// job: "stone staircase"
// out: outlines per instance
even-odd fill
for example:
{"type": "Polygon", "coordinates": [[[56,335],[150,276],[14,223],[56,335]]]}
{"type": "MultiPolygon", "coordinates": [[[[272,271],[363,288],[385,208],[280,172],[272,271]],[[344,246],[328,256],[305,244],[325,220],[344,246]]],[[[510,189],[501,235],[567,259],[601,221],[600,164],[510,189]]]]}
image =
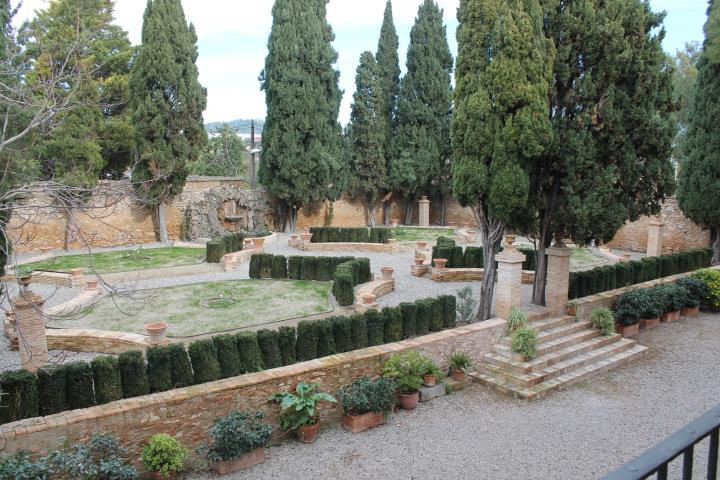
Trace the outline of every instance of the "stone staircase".
{"type": "Polygon", "coordinates": [[[549,315],[530,321],[529,326],[538,330],[538,354],[536,359],[525,363],[519,355],[512,352],[510,337],[503,337],[484,358],[471,375],[475,380],[496,390],[526,400],[533,400],[557,389],[565,387],[624,364],[644,354],[647,348],[617,334],[605,337],[587,321],[575,321],[574,317],[568,316],[554,317],[549,315]]]}

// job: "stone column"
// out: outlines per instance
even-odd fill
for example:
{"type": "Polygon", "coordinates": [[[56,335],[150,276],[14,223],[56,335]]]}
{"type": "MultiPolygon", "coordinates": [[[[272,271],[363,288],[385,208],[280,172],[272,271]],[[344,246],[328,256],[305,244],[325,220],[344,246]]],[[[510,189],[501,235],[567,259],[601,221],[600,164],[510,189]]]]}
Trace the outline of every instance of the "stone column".
{"type": "Polygon", "coordinates": [[[565,244],[561,241],[556,241],[552,247],[546,249],[548,263],[547,267],[546,288],[546,306],[562,313],[569,299],[569,278],[571,249],[567,248],[565,244]]]}
{"type": "Polygon", "coordinates": [[[21,363],[21,367],[31,372],[35,372],[39,368],[47,364],[49,360],[48,353],[48,347],[42,311],[44,300],[39,294],[26,289],[24,293],[12,300],[12,304],[15,312],[17,334],[21,363]]]}
{"type": "Polygon", "coordinates": [[[664,224],[660,219],[655,218],[650,221],[648,229],[648,233],[647,256],[662,256],[664,224]]]}
{"type": "Polygon", "coordinates": [[[426,227],[430,225],[430,200],[424,195],[419,202],[419,226],[426,227]]]}
{"type": "Polygon", "coordinates": [[[495,288],[496,306],[496,317],[506,319],[512,307],[520,307],[522,304],[522,264],[526,258],[525,254],[519,252],[513,244],[515,237],[514,235],[507,235],[506,240],[507,246],[503,252],[496,254],[495,258],[498,263],[497,283],[495,288]]]}

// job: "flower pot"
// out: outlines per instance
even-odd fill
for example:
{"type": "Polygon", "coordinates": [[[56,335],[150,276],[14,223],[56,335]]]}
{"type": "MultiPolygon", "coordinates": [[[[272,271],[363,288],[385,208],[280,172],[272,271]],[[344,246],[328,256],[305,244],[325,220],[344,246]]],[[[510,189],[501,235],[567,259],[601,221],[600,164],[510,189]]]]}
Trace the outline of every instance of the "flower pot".
{"type": "Polygon", "coordinates": [[[622,326],[616,322],[615,327],[616,333],[620,334],[624,337],[633,337],[639,332],[640,324],[638,323],[632,325],[626,326],[622,326]]]}
{"type": "Polygon", "coordinates": [[[432,387],[436,385],[437,384],[437,380],[436,376],[432,375],[423,375],[423,382],[426,387],[432,387]]]}
{"type": "Polygon", "coordinates": [[[395,218],[391,218],[391,226],[393,227],[397,227],[399,222],[399,219],[395,218]]]}
{"type": "Polygon", "coordinates": [[[96,279],[92,279],[94,280],[87,280],[86,285],[86,290],[96,290],[98,287],[98,280],[96,279]]]}
{"type": "Polygon", "coordinates": [[[382,280],[392,280],[395,269],[392,267],[382,267],[381,270],[382,276],[382,280]]]}
{"type": "Polygon", "coordinates": [[[148,341],[152,344],[157,344],[165,342],[165,335],[168,325],[166,322],[154,322],[143,325],[144,327],[150,337],[148,341]]]}
{"type": "Polygon", "coordinates": [[[363,304],[367,305],[371,305],[375,302],[376,298],[376,295],[369,293],[365,293],[367,294],[362,294],[361,297],[363,304]]]}
{"type": "Polygon", "coordinates": [[[361,415],[343,415],[342,420],[343,427],[353,433],[358,433],[386,423],[385,415],[383,413],[373,412],[369,412],[361,415]]]}
{"type": "Polygon", "coordinates": [[[416,257],[415,260],[415,264],[418,266],[422,266],[424,263],[425,259],[421,257],[416,257]]]}
{"type": "Polygon", "coordinates": [[[516,235],[507,235],[506,234],[505,239],[507,245],[506,248],[509,249],[513,249],[516,247],[513,245],[516,240],[516,235]]]}
{"type": "Polygon", "coordinates": [[[401,394],[399,396],[399,402],[402,409],[407,410],[413,410],[417,407],[419,400],[419,392],[413,392],[415,393],[405,395],[401,394]]]}
{"type": "Polygon", "coordinates": [[[300,442],[305,443],[312,443],[316,440],[320,425],[319,419],[315,424],[309,425],[304,425],[298,428],[297,432],[297,437],[300,442]]]}
{"type": "Polygon", "coordinates": [[[700,308],[699,306],[695,307],[686,307],[682,309],[680,315],[684,317],[691,317],[696,316],[699,314],[700,308]]]}
{"type": "Polygon", "coordinates": [[[641,319],[640,322],[640,328],[643,329],[649,329],[657,327],[660,323],[660,318],[658,317],[659,318],[647,319],[641,319]]]}
{"type": "Polygon", "coordinates": [[[259,248],[263,247],[265,239],[263,238],[253,238],[252,240],[255,248],[259,248]]]}
{"type": "Polygon", "coordinates": [[[300,233],[300,237],[304,244],[305,243],[310,243],[312,238],[313,234],[309,233],[302,233],[301,235],[300,233]]]}
{"type": "Polygon", "coordinates": [[[466,374],[466,372],[460,369],[453,368],[451,371],[451,376],[453,380],[457,381],[461,381],[465,380],[466,374]]]}
{"type": "Polygon", "coordinates": [[[153,480],[175,480],[176,478],[176,472],[171,472],[167,474],[169,475],[164,475],[160,472],[150,472],[150,478],[153,480]]]}
{"type": "Polygon", "coordinates": [[[422,250],[426,249],[428,242],[426,241],[417,241],[416,244],[417,249],[422,250]]]}
{"type": "Polygon", "coordinates": [[[69,270],[72,277],[78,277],[82,276],[83,270],[82,268],[74,268],[69,270]]]}
{"type": "Polygon", "coordinates": [[[435,260],[434,258],[435,267],[436,269],[441,270],[445,269],[448,261],[447,259],[437,258],[435,260]]]}
{"type": "Polygon", "coordinates": [[[23,287],[28,287],[32,282],[32,274],[29,275],[21,276],[20,281],[23,287]]]}
{"type": "Polygon", "coordinates": [[[264,448],[260,448],[248,453],[237,459],[218,462],[213,464],[213,470],[219,475],[223,475],[251,467],[264,462],[264,448]]]}
{"type": "Polygon", "coordinates": [[[662,316],[661,321],[666,322],[674,322],[679,320],[681,311],[679,310],[675,311],[667,312],[662,316]]]}
{"type": "Polygon", "coordinates": [[[575,305],[571,306],[567,306],[566,309],[566,314],[570,316],[575,316],[577,313],[577,306],[575,305]]]}

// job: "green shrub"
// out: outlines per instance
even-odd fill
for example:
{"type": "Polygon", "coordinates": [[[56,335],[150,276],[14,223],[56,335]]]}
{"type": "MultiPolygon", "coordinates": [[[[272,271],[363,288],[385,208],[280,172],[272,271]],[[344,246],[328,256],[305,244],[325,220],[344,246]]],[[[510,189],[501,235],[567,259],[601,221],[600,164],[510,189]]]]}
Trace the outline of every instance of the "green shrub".
{"type": "MultiPolygon", "coordinates": [[[[263,253],[252,254],[249,269],[249,274],[250,278],[255,279],[280,278],[286,278],[284,277],[273,277],[275,265],[275,259],[274,255],[263,253]]],[[[281,262],[286,261],[283,256],[281,262]]]]}
{"type": "Polygon", "coordinates": [[[359,270],[359,283],[366,283],[370,281],[371,277],[371,267],[369,258],[359,258],[355,260],[358,262],[359,270]]]}
{"type": "Polygon", "coordinates": [[[615,311],[615,316],[619,324],[623,326],[628,326],[636,324],[642,319],[650,319],[659,317],[663,312],[663,304],[657,296],[651,294],[649,289],[634,289],[626,292],[617,300],[615,311]]]}
{"type": "Polygon", "coordinates": [[[96,404],[96,400],[93,387],[93,372],[88,362],[78,361],[66,365],[67,373],[67,400],[69,409],[87,408],[96,404]]]}
{"type": "Polygon", "coordinates": [[[151,472],[159,472],[162,476],[167,477],[176,472],[183,470],[183,466],[187,453],[186,448],[175,438],[170,435],[163,433],[152,435],[147,445],[142,449],[141,460],[146,469],[151,472]]]}
{"type": "Polygon", "coordinates": [[[399,307],[385,307],[382,311],[384,326],[384,343],[390,343],[402,341],[403,332],[402,327],[402,314],[399,307]]]}
{"type": "Polygon", "coordinates": [[[316,273],[317,265],[317,257],[309,256],[302,257],[301,274],[301,279],[306,280],[316,280],[317,276],[317,271],[316,273]]]}
{"type": "Polygon", "coordinates": [[[48,480],[51,474],[51,470],[45,457],[33,461],[29,452],[24,450],[20,450],[3,458],[0,462],[0,480],[48,480]]]}
{"type": "Polygon", "coordinates": [[[334,339],[336,351],[340,353],[351,351],[353,350],[352,329],[352,322],[350,317],[344,316],[341,316],[332,318],[334,339]]]}
{"type": "Polygon", "coordinates": [[[482,247],[477,247],[469,246],[465,248],[463,264],[465,268],[484,268],[484,255],[482,247]]]}
{"type": "Polygon", "coordinates": [[[253,331],[242,331],[235,335],[241,363],[243,371],[247,373],[259,371],[263,369],[263,360],[262,355],[258,341],[257,333],[253,331]]]}
{"type": "Polygon", "coordinates": [[[528,327],[523,327],[514,331],[512,335],[511,345],[512,351],[521,355],[526,362],[537,357],[537,345],[538,341],[537,336],[537,332],[535,329],[528,327]]]}
{"type": "Polygon", "coordinates": [[[457,291],[457,296],[452,298],[454,300],[445,300],[449,302],[454,302],[456,309],[455,313],[453,314],[452,325],[455,326],[457,320],[466,323],[470,322],[474,315],[478,303],[475,298],[471,287],[467,286],[457,291]]]}
{"type": "Polygon", "coordinates": [[[123,398],[129,398],[149,394],[149,386],[145,363],[141,352],[137,351],[122,352],[118,358],[121,376],[123,398]]]}
{"type": "Polygon", "coordinates": [[[400,394],[411,394],[418,391],[423,382],[422,375],[426,372],[426,368],[428,359],[414,350],[410,350],[390,357],[383,366],[382,373],[383,377],[394,379],[400,394]]]}
{"type": "Polygon", "coordinates": [[[105,356],[101,356],[92,360],[91,365],[93,376],[95,395],[98,404],[103,404],[122,399],[123,394],[119,363],[117,357],[105,356]]]}
{"type": "Polygon", "coordinates": [[[263,422],[264,414],[259,411],[255,412],[233,411],[228,416],[218,418],[210,429],[209,435],[212,439],[210,444],[205,449],[207,458],[210,463],[228,460],[234,460],[261,447],[266,447],[270,443],[272,432],[272,426],[263,422]]]}
{"type": "Polygon", "coordinates": [[[650,281],[658,278],[657,269],[657,257],[644,257],[640,260],[643,264],[643,271],[644,269],[643,278],[644,282],[650,281]]]}
{"type": "Polygon", "coordinates": [[[528,325],[528,317],[526,313],[516,307],[512,307],[508,315],[506,331],[506,335],[511,335],[515,331],[528,325]]]}
{"type": "Polygon", "coordinates": [[[395,400],[395,392],[397,387],[393,379],[387,378],[380,378],[376,380],[372,380],[366,377],[362,377],[347,385],[342,386],[338,391],[338,399],[343,408],[344,414],[356,416],[371,412],[380,413],[390,412],[394,406],[395,400]]]}
{"type": "Polygon", "coordinates": [[[226,254],[224,241],[213,240],[206,243],[206,259],[207,263],[219,263],[222,257],[226,254]]]}
{"type": "Polygon", "coordinates": [[[577,272],[570,272],[569,277],[569,291],[568,293],[569,299],[577,299],[578,297],[577,272]]]}
{"type": "Polygon", "coordinates": [[[364,315],[356,314],[350,317],[351,325],[351,333],[353,349],[354,350],[365,348],[368,346],[368,339],[367,322],[364,315]]]}
{"type": "Polygon", "coordinates": [[[329,318],[325,318],[317,321],[316,320],[318,332],[317,352],[318,358],[320,358],[335,354],[336,350],[334,339],[333,321],[329,318]]]}
{"type": "Polygon", "coordinates": [[[147,373],[150,392],[156,392],[165,391],[173,388],[172,375],[172,370],[169,350],[164,346],[155,346],[147,349],[146,353],[147,365],[147,373]]]}
{"type": "Polygon", "coordinates": [[[632,271],[629,263],[620,263],[615,266],[616,281],[615,282],[617,288],[622,288],[627,286],[631,283],[631,279],[632,271]]]}
{"type": "Polygon", "coordinates": [[[291,256],[288,260],[288,278],[298,280],[302,278],[302,268],[303,256],[291,256]]]}
{"type": "Polygon", "coordinates": [[[427,299],[431,309],[430,323],[429,328],[431,332],[439,331],[443,329],[444,320],[442,307],[438,299],[427,299]]]}
{"type": "Polygon", "coordinates": [[[340,305],[345,306],[353,305],[355,299],[354,288],[355,283],[354,282],[352,268],[352,261],[339,265],[335,271],[332,289],[333,294],[340,305]]]}
{"type": "Polygon", "coordinates": [[[261,279],[261,273],[262,259],[261,254],[253,254],[251,257],[249,267],[249,278],[254,279],[261,279]]]}
{"type": "Polygon", "coordinates": [[[193,384],[194,380],[191,363],[184,345],[180,343],[172,343],[167,346],[170,356],[173,386],[175,388],[185,387],[193,384]]]}
{"type": "Polygon", "coordinates": [[[660,256],[659,258],[661,274],[662,277],[665,277],[673,275],[676,273],[673,263],[673,256],[671,255],[660,256]]]}
{"type": "Polygon", "coordinates": [[[298,323],[297,330],[297,338],[296,349],[297,357],[300,362],[316,359],[318,356],[317,346],[318,348],[318,339],[319,333],[317,324],[313,321],[303,320],[298,323]]]}
{"type": "Polygon", "coordinates": [[[687,303],[688,295],[687,291],[681,286],[676,284],[667,284],[656,288],[661,291],[665,301],[665,313],[681,310],[685,305],[687,303]]]}
{"type": "Polygon", "coordinates": [[[214,344],[220,370],[220,378],[227,378],[239,375],[243,372],[243,367],[240,356],[237,339],[234,335],[226,334],[213,336],[212,340],[214,344]]]}
{"type": "Polygon", "coordinates": [[[692,274],[692,277],[697,279],[703,282],[707,289],[707,296],[702,302],[701,306],[705,309],[714,310],[720,309],[720,271],[711,269],[702,269],[692,274]]]}
{"type": "Polygon", "coordinates": [[[644,274],[644,265],[640,260],[634,261],[629,262],[632,272],[632,279],[631,284],[637,284],[643,282],[644,274]]]}
{"type": "Polygon", "coordinates": [[[296,332],[295,327],[284,326],[279,328],[278,337],[278,341],[281,357],[282,365],[291,365],[297,362],[296,349],[295,351],[296,339],[296,332]]]}
{"type": "Polygon", "coordinates": [[[8,423],[27,418],[37,417],[40,414],[37,376],[23,369],[17,370],[7,371],[0,374],[0,391],[4,394],[0,396],[0,424],[8,423]]]}
{"type": "Polygon", "coordinates": [[[614,320],[613,313],[608,309],[604,307],[600,307],[593,310],[590,314],[590,320],[594,328],[596,328],[600,330],[603,336],[608,336],[615,333],[614,320]]]}
{"type": "Polygon", "coordinates": [[[415,302],[416,308],[416,334],[420,336],[428,334],[430,330],[430,326],[433,307],[433,302],[429,299],[420,299],[415,302]]]}
{"type": "Polygon", "coordinates": [[[414,303],[408,303],[406,302],[399,305],[401,311],[402,317],[402,322],[403,338],[408,338],[412,337],[416,335],[416,316],[417,308],[414,303]]]}
{"type": "Polygon", "coordinates": [[[441,295],[438,299],[438,304],[441,311],[443,322],[443,328],[453,328],[456,326],[457,312],[457,300],[455,296],[451,295],[441,295]]]}
{"type": "Polygon", "coordinates": [[[449,262],[450,263],[449,268],[464,268],[464,259],[463,248],[460,246],[455,246],[451,251],[449,262]]]}
{"type": "Polygon", "coordinates": [[[693,277],[685,277],[678,280],[677,284],[686,290],[687,294],[685,307],[692,308],[698,307],[704,302],[706,302],[709,295],[709,290],[706,284],[700,279],[693,277]]]}
{"type": "Polygon", "coordinates": [[[329,281],[333,279],[334,274],[334,270],[332,267],[332,257],[317,257],[317,263],[316,270],[317,280],[322,281],[329,281]]]}
{"type": "Polygon", "coordinates": [[[517,250],[526,255],[526,258],[523,263],[522,269],[528,271],[536,271],[537,259],[537,251],[532,248],[523,248],[522,247],[517,250]]]}
{"type": "Polygon", "coordinates": [[[374,346],[384,344],[384,323],[382,315],[378,310],[371,309],[363,313],[366,321],[368,337],[368,346],[374,346]]]}
{"type": "Polygon", "coordinates": [[[120,445],[116,439],[108,435],[94,433],[88,443],[75,443],[65,442],[61,449],[52,451],[45,459],[52,472],[52,478],[94,480],[133,480],[139,477],[137,470],[122,458],[129,456],[128,451],[120,445]]]}
{"type": "Polygon", "coordinates": [[[287,258],[282,255],[275,255],[272,259],[271,273],[271,277],[275,279],[284,279],[288,277],[287,258]]]}
{"type": "Polygon", "coordinates": [[[65,366],[47,365],[37,371],[37,383],[39,399],[39,415],[44,416],[49,415],[67,410],[67,393],[66,370],[65,366]]]}
{"type": "Polygon", "coordinates": [[[257,341],[262,357],[262,363],[267,369],[279,367],[283,365],[279,344],[279,335],[277,331],[266,329],[262,329],[257,332],[257,341]]]}
{"type": "Polygon", "coordinates": [[[210,338],[205,340],[198,340],[190,344],[188,348],[188,352],[194,372],[195,382],[197,384],[205,383],[219,379],[221,377],[220,366],[217,357],[217,353],[215,345],[210,338]]]}

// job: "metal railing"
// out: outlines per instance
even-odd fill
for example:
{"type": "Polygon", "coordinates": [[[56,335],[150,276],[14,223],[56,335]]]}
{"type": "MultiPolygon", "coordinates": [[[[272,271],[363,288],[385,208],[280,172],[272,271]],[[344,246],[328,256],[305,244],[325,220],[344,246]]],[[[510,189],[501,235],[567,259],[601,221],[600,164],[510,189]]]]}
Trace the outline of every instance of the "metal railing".
{"type": "Polygon", "coordinates": [[[693,479],[693,465],[695,445],[709,436],[710,440],[709,445],[706,479],[711,480],[718,480],[718,459],[720,424],[720,404],[719,404],[663,441],[647,450],[638,457],[615,470],[602,479],[605,480],[639,480],[648,478],[655,473],[658,480],[666,480],[668,476],[668,466],[675,459],[682,456],[682,480],[689,480],[693,479]]]}

